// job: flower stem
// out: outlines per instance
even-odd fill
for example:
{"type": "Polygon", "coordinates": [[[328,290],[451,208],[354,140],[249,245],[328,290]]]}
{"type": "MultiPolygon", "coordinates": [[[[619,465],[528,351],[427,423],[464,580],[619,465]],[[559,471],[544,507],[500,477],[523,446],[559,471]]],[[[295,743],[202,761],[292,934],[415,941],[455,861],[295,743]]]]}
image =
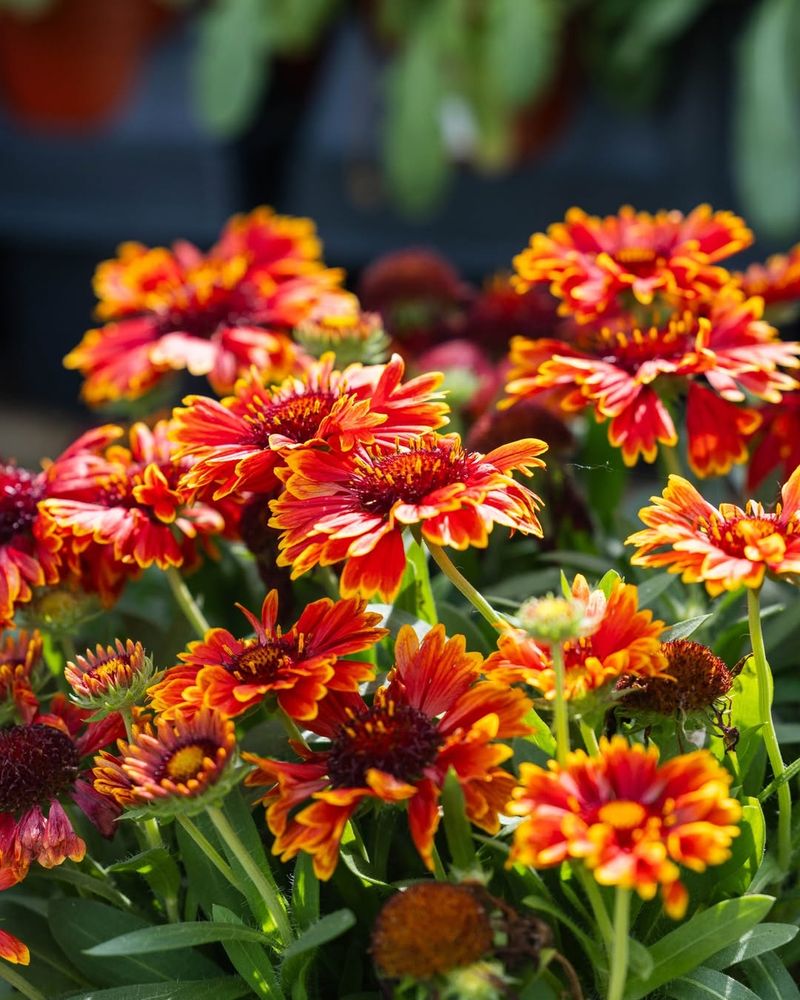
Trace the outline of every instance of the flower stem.
{"type": "Polygon", "coordinates": [[[209,624],[182,577],[175,567],[169,567],[166,571],[166,576],[174,596],[183,613],[198,635],[202,639],[210,628],[209,624]]]}
{"type": "Polygon", "coordinates": [[[119,714],[123,721],[125,727],[127,743],[132,744],[134,739],[133,722],[131,707],[127,705],[119,708],[119,714]]]}
{"type": "Polygon", "coordinates": [[[660,455],[664,469],[667,475],[675,475],[683,477],[684,475],[679,455],[678,446],[670,447],[662,446],[660,450],[660,455]]]}
{"type": "Polygon", "coordinates": [[[442,571],[454,585],[467,599],[493,628],[500,630],[506,627],[506,622],[457,569],[443,547],[424,539],[426,545],[432,557],[442,571]]]}
{"type": "Polygon", "coordinates": [[[276,713],[282,724],[289,738],[290,739],[299,743],[308,750],[308,744],[302,733],[294,721],[279,705],[276,713]]]}
{"type": "Polygon", "coordinates": [[[22,976],[7,965],[6,962],[0,959],[0,977],[7,982],[22,995],[32,1000],[46,1000],[45,996],[22,976]]]}
{"type": "Polygon", "coordinates": [[[187,834],[214,865],[227,881],[243,895],[246,895],[244,888],[231,868],[196,825],[187,817],[179,815],[175,818],[187,834]]]}
{"type": "Polygon", "coordinates": [[[570,749],[568,710],[565,691],[565,665],[562,644],[554,643],[551,648],[552,663],[555,675],[555,693],[553,730],[556,743],[556,753],[558,764],[564,765],[570,749]]]}
{"type": "Polygon", "coordinates": [[[591,872],[578,863],[573,869],[581,884],[592,908],[601,936],[610,952],[613,939],[613,927],[601,895],[598,885],[591,872]]]}
{"type": "Polygon", "coordinates": [[[622,1000],[628,972],[629,952],[630,900],[632,890],[619,887],[616,890],[613,925],[614,929],[614,935],[610,958],[610,976],[608,994],[608,1000],[622,1000]]]}
{"type": "MultiPolygon", "coordinates": [[[[753,656],[758,682],[758,698],[759,716],[762,723],[765,745],[774,778],[782,777],[785,769],[771,711],[772,691],[772,677],[766,654],[760,616],[760,590],[747,589],[748,617],[753,656]]],[[[787,780],[778,787],[778,839],[777,852],[778,864],[784,874],[788,871],[791,858],[791,795],[790,784],[787,780]]]]}
{"type": "Polygon", "coordinates": [[[587,751],[590,755],[595,756],[599,755],[599,746],[596,734],[593,728],[581,718],[579,721],[579,726],[582,738],[587,751]]]}
{"type": "Polygon", "coordinates": [[[255,863],[222,811],[216,806],[209,806],[206,811],[220,836],[236,858],[255,888],[261,896],[275,924],[283,944],[288,945],[294,937],[285,902],[273,880],[271,873],[265,874],[255,863]]]}

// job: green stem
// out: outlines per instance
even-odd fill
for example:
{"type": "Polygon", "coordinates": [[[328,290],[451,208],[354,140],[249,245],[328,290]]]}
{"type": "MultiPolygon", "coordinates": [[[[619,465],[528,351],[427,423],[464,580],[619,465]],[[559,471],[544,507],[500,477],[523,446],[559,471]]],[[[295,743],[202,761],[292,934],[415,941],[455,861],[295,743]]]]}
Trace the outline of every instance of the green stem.
{"type": "Polygon", "coordinates": [[[442,571],[454,585],[467,599],[486,620],[491,626],[498,630],[504,629],[508,623],[494,610],[477,589],[473,587],[454,565],[442,546],[437,545],[425,539],[425,543],[432,557],[442,571]]]}
{"type": "Polygon", "coordinates": [[[128,744],[132,744],[134,740],[133,723],[131,707],[129,706],[124,706],[119,709],[119,713],[124,723],[126,734],[128,744]]]}
{"type": "MultiPolygon", "coordinates": [[[[156,819],[152,817],[141,821],[140,825],[147,847],[151,849],[160,849],[165,850],[164,842],[156,819]]],[[[173,923],[179,922],[180,918],[177,894],[164,893],[163,898],[168,920],[173,923]]]]}
{"type": "Polygon", "coordinates": [[[579,727],[584,744],[588,753],[592,756],[598,756],[600,752],[597,737],[593,728],[581,718],[579,721],[579,727]]]}
{"type": "Polygon", "coordinates": [[[29,1000],[46,1000],[45,996],[22,976],[11,968],[4,960],[0,959],[0,977],[7,982],[22,995],[29,998],[29,1000]]]}
{"type": "Polygon", "coordinates": [[[289,920],[285,902],[273,880],[271,873],[265,874],[255,863],[222,811],[216,806],[209,806],[206,811],[218,833],[235,857],[262,898],[275,924],[283,944],[287,945],[293,940],[294,936],[289,920]]]}
{"type": "Polygon", "coordinates": [[[434,877],[436,881],[444,882],[448,881],[447,874],[435,843],[432,847],[432,857],[434,868],[434,877]]]}
{"type": "Polygon", "coordinates": [[[185,582],[175,567],[169,567],[166,571],[166,576],[173,594],[185,616],[200,638],[204,638],[206,632],[210,629],[210,625],[194,598],[185,582]]]}
{"type": "MultiPolygon", "coordinates": [[[[785,767],[775,729],[771,711],[772,691],[772,677],[766,654],[760,616],[760,590],[747,589],[749,628],[758,683],[758,698],[759,718],[762,723],[765,745],[774,778],[779,778],[785,773],[785,767]]],[[[778,789],[778,838],[777,855],[779,867],[785,874],[788,870],[791,858],[791,793],[790,784],[787,780],[778,789]]]]}
{"type": "Polygon", "coordinates": [[[278,707],[277,711],[277,715],[284,727],[290,739],[299,743],[308,750],[308,744],[302,733],[294,721],[282,708],[278,707]]]}
{"type": "Polygon", "coordinates": [[[563,649],[560,643],[554,643],[551,649],[552,662],[555,675],[555,693],[553,730],[556,743],[556,753],[558,764],[564,765],[570,749],[568,710],[565,689],[565,667],[563,649]]]}
{"type": "Polygon", "coordinates": [[[73,638],[66,634],[60,634],[60,641],[65,662],[75,662],[77,655],[76,647],[73,638]]]}
{"type": "Polygon", "coordinates": [[[682,468],[678,450],[678,446],[672,447],[662,446],[660,450],[660,455],[664,469],[667,475],[675,475],[684,477],[684,473],[682,468]]]}
{"type": "Polygon", "coordinates": [[[187,834],[214,865],[227,881],[239,892],[246,896],[246,891],[232,869],[201,831],[189,818],[180,815],[175,818],[187,834]]]}
{"type": "Polygon", "coordinates": [[[610,974],[608,994],[608,1000],[622,1000],[626,983],[629,958],[629,941],[630,907],[631,890],[617,887],[616,892],[614,911],[614,931],[613,942],[610,957],[610,974]]]}
{"type": "Polygon", "coordinates": [[[613,939],[613,927],[596,881],[591,873],[578,863],[573,869],[582,886],[592,908],[599,931],[604,942],[609,950],[613,939]]]}

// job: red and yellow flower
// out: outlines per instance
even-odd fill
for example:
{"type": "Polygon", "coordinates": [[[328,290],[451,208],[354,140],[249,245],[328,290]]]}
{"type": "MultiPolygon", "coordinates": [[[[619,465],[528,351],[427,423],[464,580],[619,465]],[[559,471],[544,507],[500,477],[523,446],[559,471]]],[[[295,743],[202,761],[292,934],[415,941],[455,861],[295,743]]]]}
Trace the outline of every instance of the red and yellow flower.
{"type": "Polygon", "coordinates": [[[16,607],[31,600],[35,588],[57,582],[59,575],[59,563],[57,551],[60,546],[59,540],[43,532],[38,509],[39,501],[48,494],[44,473],[34,473],[10,464],[0,464],[0,629],[12,624],[16,607]]]}
{"type": "Polygon", "coordinates": [[[10,634],[3,636],[0,645],[0,723],[5,722],[9,717],[17,719],[23,723],[30,723],[37,712],[39,703],[34,691],[32,680],[33,670],[41,663],[42,641],[41,635],[37,629],[30,633],[23,630],[14,635],[10,634]]]}
{"type": "Polygon", "coordinates": [[[770,257],[764,264],[754,263],[742,274],[734,274],[734,278],[738,281],[747,296],[757,296],[764,300],[767,307],[796,303],[800,298],[800,244],[796,244],[787,254],[780,254],[770,257]]]}
{"type": "Polygon", "coordinates": [[[800,573],[800,466],[781,489],[781,500],[774,513],[768,513],[759,501],[749,500],[744,509],[730,503],[722,503],[718,509],[707,502],[689,482],[672,474],[661,497],[653,497],[653,506],[643,508],[638,514],[647,527],[626,538],[626,543],[638,547],[630,562],[635,565],[664,568],[673,573],[680,573],[683,582],[704,583],[712,596],[744,587],[759,589],[767,573],[777,576],[793,576],[800,573]]]}
{"type": "Polygon", "coordinates": [[[395,652],[396,665],[369,705],[359,694],[331,693],[320,704],[318,714],[307,727],[330,741],[327,749],[304,753],[304,761],[295,763],[244,755],[258,769],[247,778],[248,785],[270,786],[262,801],[267,805],[267,823],[275,837],[273,852],[286,861],[302,851],[312,856],[317,877],[328,879],[337,865],[340,841],[347,822],[361,803],[371,800],[391,804],[406,802],[412,839],[425,864],[432,870],[433,839],[439,824],[438,802],[448,769],[454,769],[463,791],[468,819],[491,834],[499,830],[499,816],[515,779],[499,765],[512,755],[511,747],[499,741],[530,732],[524,721],[531,702],[514,689],[479,680],[482,662],[480,655],[467,653],[463,636],[446,639],[442,625],[434,627],[420,642],[409,625],[399,631],[395,652]]]}
{"type": "Polygon", "coordinates": [[[729,212],[713,212],[708,205],[697,206],[687,217],[678,211],[660,212],[654,216],[624,205],[616,216],[594,217],[577,208],[570,209],[563,223],[552,224],[546,232],[532,235],[529,247],[515,258],[517,291],[524,291],[537,284],[548,284],[552,294],[562,300],[559,311],[562,315],[572,315],[582,324],[616,313],[628,300],[650,306],[657,295],[676,296],[685,301],[709,296],[727,284],[730,274],[716,264],[752,243],[752,235],[743,220],[729,212]]]}
{"type": "Polygon", "coordinates": [[[192,490],[216,484],[215,499],[242,490],[266,494],[278,484],[275,471],[290,450],[305,446],[324,444],[337,451],[349,451],[357,444],[394,444],[446,424],[448,408],[437,389],[442,377],[437,374],[424,374],[403,384],[404,363],[396,354],[387,365],[366,366],[354,364],[342,371],[334,371],[335,355],[326,353],[320,361],[311,363],[305,373],[269,388],[255,371],[237,382],[234,395],[219,402],[203,396],[187,396],[185,407],[175,409],[171,435],[177,446],[175,456],[193,461],[183,481],[192,490]]]}
{"type": "Polygon", "coordinates": [[[601,740],[599,756],[589,757],[582,751],[571,752],[562,767],[552,760],[547,769],[523,762],[519,784],[507,811],[525,818],[516,830],[510,860],[545,869],[573,859],[583,861],[600,884],[635,890],[644,899],[652,899],[660,888],[666,911],[674,919],[680,919],[687,909],[688,892],[680,880],[680,865],[698,873],[729,859],[731,841],[738,835],[741,805],[730,796],[731,775],[705,749],[677,757],[660,766],[657,749],[628,744],[623,737],[601,740]]]}
{"type": "Polygon", "coordinates": [[[155,671],[152,658],[145,655],[142,644],[129,639],[123,642],[117,638],[114,644],[104,647],[98,643],[94,652],[90,648],[65,665],[64,676],[72,691],[73,700],[82,707],[110,711],[130,708],[138,702],[153,678],[155,671]]]}
{"type": "Polygon", "coordinates": [[[659,444],[673,448],[679,440],[672,417],[659,392],[686,393],[687,442],[690,465],[699,476],[722,474],[747,457],[746,441],[760,423],[759,412],[743,404],[749,395],[774,403],[798,384],[785,370],[799,367],[800,345],[781,341],[775,329],[762,321],[763,303],[757,298],[746,300],[730,289],[709,305],[674,315],[663,325],[642,330],[624,320],[622,327],[579,328],[573,341],[513,339],[510,374],[504,408],[546,392],[558,392],[563,411],[578,412],[591,407],[598,422],[609,421],[609,441],[621,450],[626,465],[634,465],[640,457],[654,462],[659,444]]]}
{"type": "Polygon", "coordinates": [[[255,638],[240,639],[221,627],[209,630],[202,641],[189,643],[188,651],[179,655],[183,663],[167,671],[163,679],[149,691],[153,709],[170,718],[177,710],[187,715],[202,708],[211,708],[228,717],[236,717],[271,695],[290,717],[302,721],[316,718],[320,701],[331,691],[355,692],[360,683],[373,678],[373,669],[368,663],[344,659],[347,655],[368,649],[388,633],[378,626],[381,615],[366,611],[366,602],[354,599],[335,601],[325,598],[307,605],[297,622],[284,632],[278,624],[278,594],[274,589],[264,599],[260,619],[238,604],[253,627],[255,638]]]}
{"type": "Polygon", "coordinates": [[[406,526],[418,524],[425,541],[462,550],[470,546],[485,547],[494,524],[541,537],[541,528],[536,513],[540,503],[538,496],[512,478],[513,469],[530,476],[532,469],[545,465],[538,457],[548,446],[536,439],[525,439],[500,446],[486,455],[463,449],[459,436],[427,434],[394,447],[356,448],[346,453],[302,449],[286,454],[287,467],[280,471],[285,491],[270,504],[273,514],[269,524],[281,530],[279,565],[292,566],[293,579],[317,565],[330,565],[347,560],[341,579],[341,594],[368,598],[377,593],[390,602],[398,593],[406,562],[402,536],[406,526]]]}
{"type": "Polygon", "coordinates": [[[747,479],[748,488],[755,489],[763,483],[772,472],[780,471],[782,480],[787,480],[800,463],[800,391],[792,391],[783,395],[779,403],[765,405],[759,408],[760,424],[751,446],[751,455],[747,479]]]}
{"type": "Polygon", "coordinates": [[[30,953],[28,947],[19,939],[9,932],[0,929],[0,958],[14,964],[28,965],[30,961],[30,953]]]}
{"type": "Polygon", "coordinates": [[[121,246],[118,258],[99,265],[94,285],[99,298],[98,314],[107,324],[87,332],[82,341],[65,359],[65,365],[84,374],[83,397],[91,404],[139,397],[154,387],[172,370],[188,370],[191,374],[207,376],[215,392],[230,392],[238,375],[252,365],[281,379],[296,368],[300,356],[287,334],[299,321],[318,313],[355,311],[355,298],[340,289],[341,272],[325,269],[319,259],[320,246],[310,220],[283,218],[264,208],[230,221],[217,244],[206,255],[184,240],[170,250],[129,243],[121,246]]]}
{"type": "MultiPolygon", "coordinates": [[[[562,645],[565,664],[565,696],[572,700],[581,699],[625,675],[640,677],[658,676],[666,671],[667,663],[659,640],[665,623],[653,619],[651,610],[639,609],[637,587],[617,580],[611,590],[601,617],[592,620],[590,632],[566,640],[562,645]]],[[[507,629],[498,638],[498,650],[489,656],[485,665],[486,677],[493,681],[507,684],[522,683],[532,686],[550,701],[556,697],[556,681],[550,643],[532,638],[524,629],[507,629]]],[[[578,574],[572,585],[573,598],[588,605],[591,598],[586,580],[578,574]]]]}
{"type": "Polygon", "coordinates": [[[46,868],[55,867],[67,859],[82,860],[86,844],[75,832],[62,804],[62,799],[71,798],[106,837],[112,835],[118,810],[113,803],[99,796],[83,778],[81,760],[122,735],[124,731],[119,715],[110,716],[98,723],[87,723],[88,713],[69,705],[63,695],[56,695],[51,701],[48,713],[35,716],[32,722],[0,728],[0,884],[1,889],[22,880],[34,862],[46,868]]]}
{"type": "Polygon", "coordinates": [[[180,487],[181,473],[186,470],[173,457],[166,421],[161,421],[152,429],[139,422],[130,427],[128,446],[118,443],[125,433],[121,427],[109,424],[89,432],[46,470],[51,496],[38,505],[48,533],[65,544],[64,558],[85,578],[88,589],[98,590],[104,598],[111,599],[127,579],[153,563],[162,568],[194,565],[199,557],[199,543],[225,531],[226,522],[220,510],[200,502],[190,503],[188,493],[180,487]]]}
{"type": "Polygon", "coordinates": [[[117,741],[118,757],[106,751],[97,756],[92,774],[94,791],[124,809],[141,808],[165,818],[177,815],[192,815],[220,801],[230,791],[234,778],[233,766],[236,750],[235,724],[221,714],[208,709],[203,709],[188,716],[178,713],[168,719],[160,717],[154,726],[146,724],[137,727],[131,742],[117,741]]]}

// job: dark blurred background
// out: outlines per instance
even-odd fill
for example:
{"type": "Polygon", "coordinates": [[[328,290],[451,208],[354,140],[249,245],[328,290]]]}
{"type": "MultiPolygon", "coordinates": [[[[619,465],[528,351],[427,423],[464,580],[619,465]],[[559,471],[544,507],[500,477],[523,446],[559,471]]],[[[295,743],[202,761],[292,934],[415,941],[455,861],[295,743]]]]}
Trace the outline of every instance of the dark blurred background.
{"type": "Polygon", "coordinates": [[[409,245],[437,248],[473,283],[508,267],[532,231],[546,227],[574,203],[596,213],[614,212],[624,202],[646,210],[689,209],[704,201],[745,214],[758,240],[743,262],[787,248],[800,238],[800,130],[798,124],[800,17],[796,0],[369,0],[219,0],[199,5],[173,0],[0,0],[0,453],[31,461],[57,448],[87,417],[78,401],[79,377],[61,368],[61,359],[92,323],[92,270],[125,239],[160,245],[181,237],[207,247],[230,214],[262,204],[316,219],[329,264],[345,266],[353,277],[378,254],[409,245]]]}

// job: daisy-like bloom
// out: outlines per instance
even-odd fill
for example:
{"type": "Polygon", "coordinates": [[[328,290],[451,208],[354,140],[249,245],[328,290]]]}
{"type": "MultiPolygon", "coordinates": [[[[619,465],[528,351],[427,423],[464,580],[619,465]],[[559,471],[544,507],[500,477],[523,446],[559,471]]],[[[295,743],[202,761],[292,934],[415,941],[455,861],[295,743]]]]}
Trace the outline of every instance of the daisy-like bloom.
{"type": "Polygon", "coordinates": [[[35,588],[57,582],[59,576],[57,551],[60,544],[58,540],[42,533],[38,510],[38,502],[46,496],[47,486],[43,473],[34,473],[11,464],[0,464],[0,629],[12,623],[16,606],[31,600],[35,588]]]}
{"type": "Polygon", "coordinates": [[[37,629],[30,633],[23,630],[14,635],[9,633],[3,636],[0,645],[0,724],[12,719],[17,719],[25,724],[31,722],[37,711],[39,703],[32,686],[32,673],[41,661],[42,643],[41,635],[37,629]]]}
{"type": "Polygon", "coordinates": [[[652,899],[660,888],[666,911],[674,919],[680,919],[686,911],[689,895],[680,880],[680,865],[699,873],[730,858],[730,844],[740,831],[741,805],[730,796],[731,775],[705,749],[679,756],[659,766],[657,749],[628,744],[623,737],[601,740],[598,757],[589,757],[582,751],[571,752],[562,767],[552,760],[546,769],[524,762],[520,767],[520,784],[514,791],[508,812],[525,818],[515,832],[510,860],[538,868],[552,867],[566,860],[581,859],[600,884],[635,890],[642,899],[652,899]]]}
{"type": "Polygon", "coordinates": [[[367,663],[343,659],[347,655],[367,649],[386,635],[388,630],[378,627],[381,615],[366,611],[366,602],[352,599],[334,602],[326,597],[307,605],[295,625],[284,632],[278,624],[278,594],[274,589],[264,599],[260,619],[238,604],[255,631],[255,638],[237,638],[221,627],[209,630],[202,641],[190,643],[187,652],[178,655],[183,663],[167,671],[162,680],[148,691],[154,711],[171,717],[177,710],[187,714],[204,707],[213,708],[227,717],[236,717],[271,695],[290,717],[303,721],[315,719],[321,699],[330,691],[356,692],[359,684],[373,677],[373,668],[367,663]]]}
{"type": "Polygon", "coordinates": [[[738,730],[730,725],[731,700],[728,696],[734,682],[734,673],[707,646],[683,638],[665,643],[662,648],[668,662],[667,673],[660,676],[642,678],[623,676],[616,685],[616,694],[623,713],[649,717],[656,715],[676,719],[681,727],[688,716],[699,716],[701,721],[708,720],[722,735],[728,748],[734,748],[738,738],[738,730]]]}
{"type": "Polygon", "coordinates": [[[269,524],[281,530],[279,565],[292,566],[293,579],[317,565],[329,565],[347,560],[340,582],[342,596],[370,597],[376,593],[391,602],[398,592],[406,562],[402,535],[406,526],[418,524],[425,541],[462,550],[470,546],[485,547],[494,524],[541,537],[542,531],[536,515],[540,500],[531,490],[512,479],[513,469],[530,476],[532,469],[545,465],[538,457],[548,446],[536,439],[525,439],[500,446],[486,455],[463,449],[459,436],[428,434],[392,448],[373,447],[344,453],[302,449],[288,454],[280,476],[285,481],[284,493],[270,504],[273,514],[269,524]]]}
{"type": "MultiPolygon", "coordinates": [[[[637,587],[617,579],[603,607],[579,574],[572,584],[573,599],[587,609],[581,616],[586,622],[584,633],[563,642],[565,669],[565,697],[578,701],[626,674],[640,677],[658,676],[666,670],[666,661],[659,638],[664,628],[664,622],[653,619],[651,610],[639,609],[637,587]]],[[[491,680],[504,684],[524,683],[536,689],[549,701],[556,698],[556,681],[550,643],[533,638],[523,629],[508,628],[498,637],[498,650],[489,656],[485,665],[486,676],[491,680]]],[[[556,622],[543,623],[552,630],[556,622]]],[[[544,631],[540,626],[537,634],[542,635],[544,631]]],[[[574,621],[569,621],[569,627],[574,628],[574,621]]],[[[560,633],[553,641],[564,636],[560,633]]]]}
{"type": "Polygon", "coordinates": [[[770,257],[764,264],[754,263],[743,273],[734,275],[747,296],[757,296],[763,299],[767,307],[790,305],[800,300],[800,244],[796,244],[786,255],[780,254],[770,257]]]}
{"type": "Polygon", "coordinates": [[[104,647],[98,643],[95,651],[87,649],[84,655],[78,655],[74,662],[68,662],[65,667],[64,676],[72,691],[73,700],[82,707],[94,709],[101,708],[108,712],[130,707],[138,702],[153,679],[154,667],[152,658],[145,655],[142,644],[128,639],[124,644],[117,638],[114,644],[104,647]]]}
{"type": "Polygon", "coordinates": [[[225,520],[219,510],[201,502],[190,503],[188,494],[178,483],[187,466],[175,461],[168,437],[168,423],[162,420],[152,429],[139,422],[130,427],[128,446],[118,443],[125,433],[119,426],[107,425],[87,433],[64,455],[46,470],[52,496],[38,505],[47,531],[65,543],[65,559],[106,599],[112,599],[126,578],[153,564],[163,569],[173,566],[193,566],[199,558],[199,544],[226,529],[225,520]]]}
{"type": "Polygon", "coordinates": [[[319,358],[330,351],[335,355],[337,367],[341,369],[356,362],[367,364],[382,364],[388,360],[391,341],[385,330],[382,318],[376,313],[362,312],[358,313],[332,314],[322,315],[316,319],[308,319],[298,325],[293,332],[294,339],[310,357],[319,358]]]}
{"type": "Polygon", "coordinates": [[[619,309],[624,292],[636,302],[649,306],[658,294],[677,295],[686,300],[707,296],[717,291],[729,280],[729,273],[716,264],[752,243],[752,234],[742,219],[729,212],[713,212],[708,205],[700,205],[687,216],[677,211],[648,214],[624,205],[616,216],[594,217],[577,208],[569,209],[564,222],[551,225],[546,234],[537,233],[532,236],[529,247],[514,259],[517,289],[522,292],[537,284],[547,284],[552,294],[562,300],[559,311],[562,315],[572,315],[580,322],[590,322],[619,309]]]}
{"type": "Polygon", "coordinates": [[[286,861],[302,851],[312,856],[317,877],[328,880],[337,865],[340,841],[347,822],[362,802],[406,803],[412,840],[427,867],[432,870],[433,839],[439,824],[438,800],[449,768],[453,768],[461,785],[469,820],[490,834],[499,830],[499,814],[515,779],[500,766],[513,752],[502,740],[531,731],[524,721],[531,702],[516,690],[479,680],[482,657],[466,652],[463,636],[446,639],[442,625],[434,627],[420,643],[411,627],[403,625],[397,637],[394,668],[369,705],[357,694],[331,693],[320,703],[317,717],[306,726],[329,741],[326,749],[304,753],[304,761],[295,763],[244,755],[258,769],[245,779],[249,785],[270,786],[262,801],[267,805],[267,822],[276,839],[272,851],[286,861]]]}
{"type": "Polygon", "coordinates": [[[606,615],[607,600],[603,590],[591,590],[585,578],[579,574],[575,578],[568,597],[551,595],[541,598],[531,598],[521,605],[516,617],[524,631],[534,639],[550,643],[590,636],[596,631],[606,615]]]}
{"type": "Polygon", "coordinates": [[[748,469],[747,484],[749,489],[755,489],[763,483],[771,473],[780,472],[782,480],[786,480],[800,463],[800,391],[793,391],[783,395],[779,403],[765,405],[759,409],[760,425],[751,447],[751,456],[748,469]]]}
{"type": "Polygon", "coordinates": [[[358,443],[390,445],[446,424],[448,408],[437,389],[443,377],[437,373],[422,375],[403,383],[404,363],[396,354],[387,365],[363,366],[355,363],[342,371],[334,370],[335,356],[328,352],[320,361],[311,363],[305,373],[268,388],[255,371],[237,382],[234,395],[220,402],[203,396],[187,396],[185,408],[175,408],[171,435],[177,446],[176,457],[192,459],[183,483],[192,490],[216,484],[215,500],[242,490],[265,494],[278,484],[275,471],[292,449],[325,444],[336,451],[348,451],[358,443]]]}
{"type": "Polygon", "coordinates": [[[37,715],[31,723],[0,728],[0,875],[7,870],[18,882],[23,879],[34,861],[46,868],[56,867],[68,858],[79,862],[85,854],[85,842],[75,833],[61,800],[72,799],[106,837],[112,835],[118,810],[113,803],[99,796],[83,778],[81,760],[119,737],[124,731],[119,716],[110,716],[101,722],[87,724],[87,713],[69,705],[63,695],[55,695],[46,714],[37,715]]]}
{"type": "Polygon", "coordinates": [[[679,439],[672,419],[658,392],[666,391],[672,396],[685,392],[688,453],[691,466],[699,476],[722,474],[747,457],[746,441],[761,423],[757,410],[743,404],[748,394],[775,404],[798,384],[784,369],[797,369],[800,345],[781,341],[776,330],[762,321],[763,303],[758,298],[743,300],[735,290],[729,290],[695,312],[673,313],[665,325],[641,330],[625,321],[622,328],[580,328],[574,341],[513,339],[510,374],[504,408],[547,391],[560,393],[562,410],[573,413],[591,408],[597,421],[609,421],[610,444],[620,448],[626,465],[634,465],[640,457],[651,463],[656,457],[659,444],[674,447],[679,439]]]}
{"type": "Polygon", "coordinates": [[[440,882],[418,882],[390,897],[381,909],[372,932],[371,952],[379,973],[385,978],[427,980],[457,968],[470,965],[488,955],[494,946],[494,933],[489,914],[476,893],[469,886],[440,882]]]}
{"type": "Polygon", "coordinates": [[[642,509],[638,514],[647,527],[629,536],[626,543],[637,547],[630,563],[651,568],[662,567],[673,573],[680,573],[683,582],[703,582],[711,596],[745,587],[759,589],[767,573],[787,577],[800,573],[800,466],[781,489],[781,500],[774,513],[767,512],[759,501],[749,500],[744,509],[727,502],[715,508],[703,498],[691,483],[676,475],[671,475],[661,497],[652,497],[653,505],[642,509]]]}
{"type": "Polygon", "coordinates": [[[95,792],[113,801],[126,810],[141,809],[143,813],[167,818],[179,815],[193,815],[222,800],[237,780],[235,762],[236,740],[234,723],[217,712],[204,708],[188,717],[177,712],[171,719],[159,718],[154,725],[138,726],[132,742],[118,741],[118,755],[104,752],[97,756],[92,774],[95,792]]]}
{"type": "Polygon", "coordinates": [[[287,334],[299,321],[319,313],[356,311],[355,297],[341,290],[341,272],[325,269],[319,260],[319,244],[310,221],[281,218],[262,208],[248,217],[237,217],[229,223],[215,247],[207,255],[183,240],[171,250],[132,243],[122,245],[117,259],[100,264],[94,283],[99,299],[98,314],[107,324],[87,332],[81,343],[66,356],[65,365],[84,374],[83,397],[92,405],[140,397],[159,383],[170,371],[187,369],[193,375],[206,376],[218,393],[230,392],[239,373],[254,365],[280,379],[297,368],[299,353],[287,334]]]}

